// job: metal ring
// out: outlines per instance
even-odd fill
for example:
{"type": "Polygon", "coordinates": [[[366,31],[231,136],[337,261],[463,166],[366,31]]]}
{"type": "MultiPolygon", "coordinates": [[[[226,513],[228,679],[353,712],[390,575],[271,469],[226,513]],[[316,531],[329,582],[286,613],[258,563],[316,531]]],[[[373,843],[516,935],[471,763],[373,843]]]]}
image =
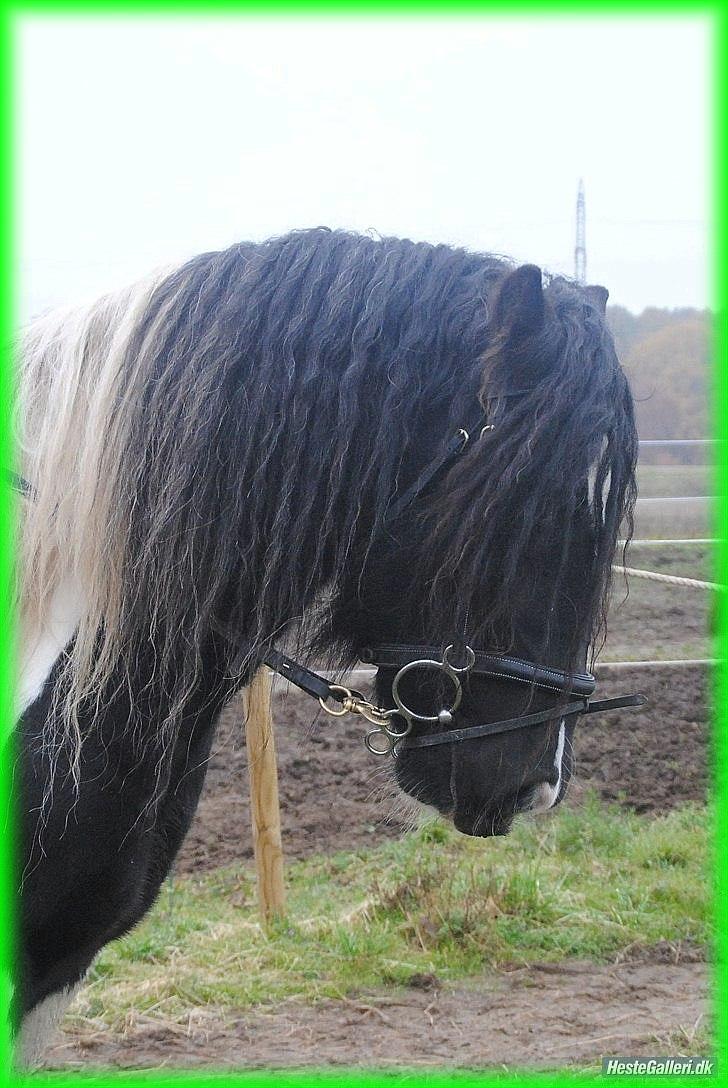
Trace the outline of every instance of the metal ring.
{"type": "Polygon", "coordinates": [[[389,735],[382,730],[378,729],[374,729],[367,733],[364,738],[364,743],[366,747],[372,754],[379,755],[387,755],[393,752],[394,744],[389,735]],[[373,738],[380,738],[386,745],[386,747],[377,747],[373,738]]]}
{"type": "Polygon", "coordinates": [[[412,720],[398,710],[393,710],[388,712],[387,717],[389,721],[394,717],[403,717],[405,724],[405,728],[401,730],[391,729],[387,723],[382,723],[379,728],[389,737],[394,741],[405,738],[411,732],[412,726],[412,720]]]}
{"type": "Polygon", "coordinates": [[[448,658],[449,653],[454,650],[454,645],[450,644],[443,652],[443,665],[453,673],[460,674],[468,672],[474,665],[476,658],[475,653],[470,646],[465,646],[466,660],[466,665],[459,667],[452,665],[448,658]]]}
{"type": "MultiPolygon", "coordinates": [[[[337,710],[331,709],[324,698],[320,696],[319,703],[322,709],[331,716],[343,716],[349,712],[348,708],[344,706],[337,710]]],[[[353,696],[351,690],[341,685],[329,684],[329,697],[335,692],[340,692],[344,697],[344,699],[349,699],[353,696]]]]}
{"type": "Polygon", "coordinates": [[[413,720],[429,723],[436,723],[440,721],[439,715],[423,715],[412,710],[404,704],[399,695],[399,683],[406,674],[416,668],[425,668],[440,672],[449,678],[455,688],[455,695],[451,706],[444,708],[451,713],[457,709],[462,699],[462,689],[457,671],[439,661],[428,659],[412,661],[400,668],[392,683],[392,696],[399,711],[411,725],[413,720]]]}

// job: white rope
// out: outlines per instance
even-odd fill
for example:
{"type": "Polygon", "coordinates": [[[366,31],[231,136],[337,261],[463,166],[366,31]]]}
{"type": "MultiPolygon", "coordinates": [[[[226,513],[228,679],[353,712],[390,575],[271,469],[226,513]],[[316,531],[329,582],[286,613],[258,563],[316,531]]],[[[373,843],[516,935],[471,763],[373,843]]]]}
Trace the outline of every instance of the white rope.
{"type": "Polygon", "coordinates": [[[717,583],[689,578],[670,575],[618,565],[614,564],[612,568],[615,572],[625,574],[631,577],[677,585],[721,591],[725,591],[728,587],[717,583]]]}
{"type": "Polygon", "coordinates": [[[721,542],[719,538],[634,538],[629,542],[623,539],[616,541],[619,548],[629,543],[630,547],[641,546],[692,545],[700,546],[705,545],[713,545],[721,542]]]}
{"type": "Polygon", "coordinates": [[[723,663],[720,659],[705,658],[701,659],[671,659],[649,660],[619,661],[596,661],[593,666],[596,673],[614,670],[671,668],[680,666],[707,667],[713,667],[723,663]]]}

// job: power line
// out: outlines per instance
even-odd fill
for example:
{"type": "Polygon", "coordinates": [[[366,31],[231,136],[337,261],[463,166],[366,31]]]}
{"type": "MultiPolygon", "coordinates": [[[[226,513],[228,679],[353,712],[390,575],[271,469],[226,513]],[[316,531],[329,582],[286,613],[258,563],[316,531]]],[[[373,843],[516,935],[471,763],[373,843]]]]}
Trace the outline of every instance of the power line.
{"type": "Polygon", "coordinates": [[[575,281],[582,285],[586,283],[586,252],[585,229],[585,199],[583,179],[580,178],[577,198],[576,213],[576,233],[575,258],[575,281]]]}

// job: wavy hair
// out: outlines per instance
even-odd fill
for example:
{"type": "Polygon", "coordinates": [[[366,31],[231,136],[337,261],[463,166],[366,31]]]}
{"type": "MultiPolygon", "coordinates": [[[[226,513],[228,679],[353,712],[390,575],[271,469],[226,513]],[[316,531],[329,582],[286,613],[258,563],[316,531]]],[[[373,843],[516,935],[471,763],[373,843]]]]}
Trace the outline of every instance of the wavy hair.
{"type": "Polygon", "coordinates": [[[45,317],[26,330],[21,349],[20,416],[21,469],[36,489],[36,502],[25,503],[21,527],[21,614],[28,638],[42,629],[53,594],[64,578],[71,578],[81,594],[80,620],[64,664],[64,728],[78,739],[78,710],[84,700],[101,698],[115,671],[130,677],[142,645],[154,648],[154,679],[169,697],[170,713],[154,730],[171,730],[200,680],[205,640],[220,639],[229,675],[244,675],[241,644],[253,649],[311,612],[325,590],[333,602],[350,588],[382,529],[392,497],[432,449],[432,436],[445,434],[480,400],[498,412],[498,426],[453,469],[433,505],[433,573],[428,600],[433,628],[453,611],[437,588],[437,568],[457,578],[464,601],[488,586],[496,616],[508,616],[510,593],[536,532],[562,539],[592,474],[590,513],[594,547],[590,568],[588,627],[599,627],[616,533],[633,502],[636,441],[629,391],[601,315],[584,293],[565,280],[552,280],[545,289],[546,313],[536,340],[542,371],[523,396],[503,396],[524,367],[497,318],[498,302],[514,267],[503,259],[438,245],[366,237],[320,228],[207,254],[81,310],[45,317]],[[507,553],[493,545],[508,536],[507,553]]]}

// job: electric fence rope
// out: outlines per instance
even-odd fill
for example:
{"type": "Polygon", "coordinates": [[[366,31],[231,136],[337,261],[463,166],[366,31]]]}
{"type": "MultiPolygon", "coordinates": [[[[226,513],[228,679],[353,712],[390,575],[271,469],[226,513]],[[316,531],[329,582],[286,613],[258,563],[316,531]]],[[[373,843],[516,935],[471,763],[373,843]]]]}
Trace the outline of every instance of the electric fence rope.
{"type": "Polygon", "coordinates": [[[614,572],[625,574],[630,577],[639,578],[652,581],[695,588],[724,591],[728,588],[724,585],[708,581],[670,575],[615,564],[612,568],[614,572]]]}

